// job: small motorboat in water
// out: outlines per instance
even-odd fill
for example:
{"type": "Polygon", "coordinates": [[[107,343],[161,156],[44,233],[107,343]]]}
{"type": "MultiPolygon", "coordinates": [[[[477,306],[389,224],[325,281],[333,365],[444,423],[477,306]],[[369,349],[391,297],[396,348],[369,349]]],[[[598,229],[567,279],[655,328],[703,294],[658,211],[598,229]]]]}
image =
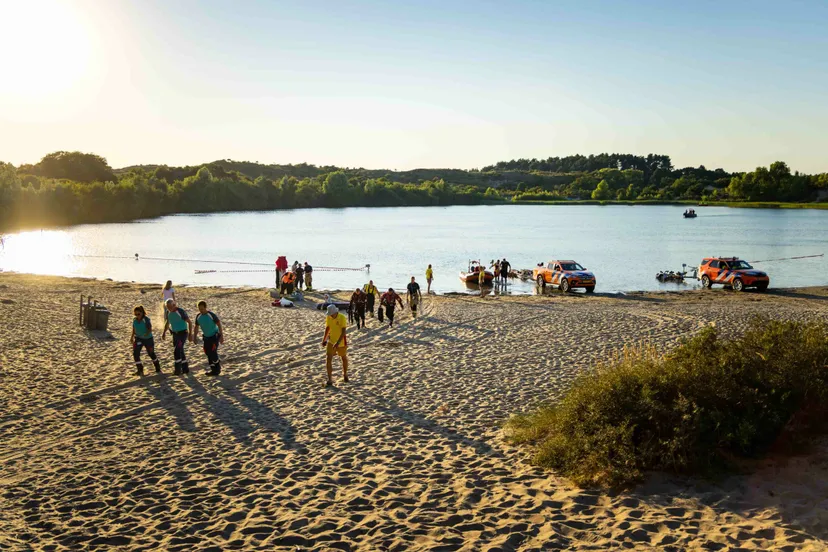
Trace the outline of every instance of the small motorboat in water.
{"type": "Polygon", "coordinates": [[[468,284],[479,284],[479,277],[480,271],[484,271],[484,285],[491,285],[495,275],[492,272],[488,271],[481,265],[479,261],[470,261],[468,269],[466,272],[461,271],[459,274],[461,280],[468,284]]]}
{"type": "Polygon", "coordinates": [[[697,215],[694,209],[688,209],[683,213],[683,217],[686,218],[695,218],[698,216],[697,215]]]}

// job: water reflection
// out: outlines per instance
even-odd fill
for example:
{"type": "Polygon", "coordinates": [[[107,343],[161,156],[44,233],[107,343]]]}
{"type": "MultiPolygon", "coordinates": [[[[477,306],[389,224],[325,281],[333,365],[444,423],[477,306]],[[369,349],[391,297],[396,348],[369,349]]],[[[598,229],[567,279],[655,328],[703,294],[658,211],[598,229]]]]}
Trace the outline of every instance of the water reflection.
{"type": "Polygon", "coordinates": [[[70,255],[74,254],[73,241],[69,232],[62,230],[43,230],[26,232],[5,236],[3,242],[3,246],[0,250],[0,266],[5,270],[38,274],[67,275],[73,274],[77,264],[70,255]]]}

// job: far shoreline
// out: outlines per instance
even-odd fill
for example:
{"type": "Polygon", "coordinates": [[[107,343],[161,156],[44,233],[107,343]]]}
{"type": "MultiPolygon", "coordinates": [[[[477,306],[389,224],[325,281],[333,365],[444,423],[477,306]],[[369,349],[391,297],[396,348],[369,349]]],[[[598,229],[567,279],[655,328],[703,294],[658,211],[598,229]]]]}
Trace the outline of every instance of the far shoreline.
{"type": "Polygon", "coordinates": [[[117,220],[80,222],[69,224],[55,224],[51,225],[35,224],[0,228],[0,236],[23,232],[42,230],[57,230],[86,225],[138,223],[157,220],[165,217],[182,216],[199,216],[222,215],[241,213],[269,213],[282,211],[333,210],[356,209],[390,209],[468,207],[483,207],[517,205],[584,206],[682,206],[707,207],[725,207],[737,209],[793,209],[828,210],[828,202],[764,202],[730,201],[672,200],[610,200],[575,199],[571,200],[530,200],[508,201],[488,201],[475,204],[427,205],[390,205],[386,206],[374,205],[335,207],[313,207],[282,209],[210,211],[169,213],[156,216],[117,220]]]}

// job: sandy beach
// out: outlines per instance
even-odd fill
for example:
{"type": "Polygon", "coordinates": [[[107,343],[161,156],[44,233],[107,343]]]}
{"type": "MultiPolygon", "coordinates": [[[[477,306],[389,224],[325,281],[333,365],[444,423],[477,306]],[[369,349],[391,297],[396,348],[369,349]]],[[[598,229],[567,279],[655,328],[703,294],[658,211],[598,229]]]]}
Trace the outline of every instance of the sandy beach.
{"type": "Polygon", "coordinates": [[[828,289],[816,288],[740,294],[723,290],[617,296],[560,295],[510,297],[428,296],[420,318],[404,311],[392,330],[369,318],[367,330],[350,329],[351,383],[343,383],[335,363],[335,388],[324,388],[323,314],[311,308],[273,309],[265,289],[176,288],[182,306],[194,313],[196,300],[205,299],[227,327],[221,378],[204,377],[207,361],[199,345],[187,346],[193,374],[173,377],[172,342],[161,341],[160,286],[4,273],[0,281],[0,550],[254,550],[828,550],[828,445],[821,443],[806,456],[759,461],[749,473],[714,482],[657,473],[627,492],[581,489],[528,463],[528,452],[505,442],[499,425],[511,414],[564,391],[576,375],[626,345],[646,341],[665,350],[710,322],[736,335],[756,316],[826,320],[828,289]],[[131,309],[144,303],[154,323],[156,345],[164,374],[134,377],[130,345],[131,309]],[[91,295],[112,310],[108,334],[86,331],[78,325],[79,294],[91,295]]]}

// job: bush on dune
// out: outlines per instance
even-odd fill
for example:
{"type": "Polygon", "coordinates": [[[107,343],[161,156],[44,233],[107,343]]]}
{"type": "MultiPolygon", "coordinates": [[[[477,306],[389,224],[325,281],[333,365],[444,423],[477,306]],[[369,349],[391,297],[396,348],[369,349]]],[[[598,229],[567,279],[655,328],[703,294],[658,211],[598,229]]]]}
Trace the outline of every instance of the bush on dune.
{"type": "Polygon", "coordinates": [[[730,464],[734,458],[756,457],[784,439],[796,444],[810,434],[828,429],[828,330],[825,325],[760,320],[740,339],[721,341],[715,328],[709,327],[665,356],[659,356],[652,348],[642,347],[626,351],[612,361],[581,377],[558,403],[543,405],[531,413],[512,417],[505,426],[511,441],[535,446],[535,463],[552,468],[582,485],[623,485],[639,479],[645,470],[709,474],[730,464]]]}

